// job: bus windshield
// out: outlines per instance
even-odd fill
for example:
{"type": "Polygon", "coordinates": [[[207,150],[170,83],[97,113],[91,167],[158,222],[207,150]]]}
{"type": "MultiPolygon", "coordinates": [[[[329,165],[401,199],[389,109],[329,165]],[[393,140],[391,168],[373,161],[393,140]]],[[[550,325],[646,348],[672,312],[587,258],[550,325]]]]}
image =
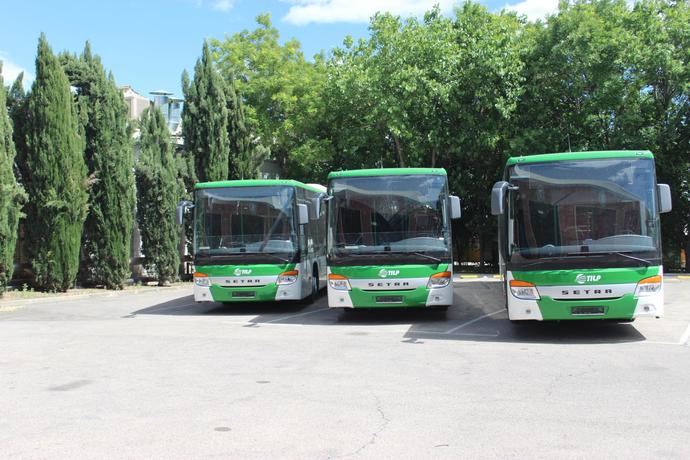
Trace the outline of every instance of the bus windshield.
{"type": "Polygon", "coordinates": [[[380,255],[406,254],[413,255],[424,260],[431,259],[438,261],[449,257],[449,217],[446,210],[447,190],[446,176],[434,175],[387,175],[385,176],[353,177],[333,179],[330,184],[331,206],[330,218],[331,258],[372,254],[380,255]]]}
{"type": "Polygon", "coordinates": [[[196,191],[195,201],[194,250],[196,260],[207,258],[228,258],[234,261],[251,259],[258,255],[260,260],[252,261],[256,263],[273,258],[287,261],[293,257],[297,247],[294,220],[294,188],[284,186],[257,186],[255,187],[237,187],[201,189],[196,191]]]}
{"type": "Polygon", "coordinates": [[[513,165],[508,169],[508,179],[517,189],[511,195],[511,218],[509,258],[512,262],[541,259],[572,257],[607,256],[642,261],[659,258],[659,218],[656,206],[656,193],[654,163],[651,159],[612,158],[513,165]]]}

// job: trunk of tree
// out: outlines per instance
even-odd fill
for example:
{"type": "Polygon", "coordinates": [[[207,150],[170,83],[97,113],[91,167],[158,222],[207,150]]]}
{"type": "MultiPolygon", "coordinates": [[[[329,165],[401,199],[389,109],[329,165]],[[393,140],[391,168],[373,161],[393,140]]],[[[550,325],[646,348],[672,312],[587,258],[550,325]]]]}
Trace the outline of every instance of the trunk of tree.
{"type": "Polygon", "coordinates": [[[402,150],[402,146],[399,139],[396,135],[392,135],[394,141],[397,157],[398,155],[399,167],[403,168],[406,167],[406,164],[403,152],[402,150]]]}

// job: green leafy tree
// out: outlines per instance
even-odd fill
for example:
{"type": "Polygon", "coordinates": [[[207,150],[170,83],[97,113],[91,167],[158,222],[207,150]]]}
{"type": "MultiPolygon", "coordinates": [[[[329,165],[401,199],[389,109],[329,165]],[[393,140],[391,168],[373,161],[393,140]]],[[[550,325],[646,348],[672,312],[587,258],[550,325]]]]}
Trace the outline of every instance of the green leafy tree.
{"type": "Polygon", "coordinates": [[[2,61],[0,61],[0,297],[3,293],[14,271],[14,255],[17,238],[17,229],[23,203],[25,199],[25,194],[22,187],[17,183],[14,173],[15,148],[14,146],[12,124],[7,110],[6,99],[6,93],[2,76],[2,61]]]}
{"type": "Polygon", "coordinates": [[[252,141],[251,136],[246,124],[244,106],[242,99],[237,90],[234,77],[230,76],[228,80],[226,94],[227,94],[228,114],[228,135],[230,147],[229,164],[230,177],[237,179],[252,179],[258,177],[260,168],[264,160],[268,155],[268,151],[252,141]]]}
{"type": "Polygon", "coordinates": [[[229,153],[228,128],[228,111],[226,103],[225,84],[219,73],[214,67],[208,44],[204,41],[201,58],[196,61],[193,80],[190,82],[185,70],[182,77],[183,90],[185,99],[182,116],[182,127],[186,150],[195,158],[196,176],[201,182],[224,180],[228,178],[229,153]]]}
{"type": "Polygon", "coordinates": [[[684,248],[686,259],[685,270],[690,272],[690,159],[690,52],[690,3],[686,1],[675,2],[669,1],[650,0],[637,3],[631,11],[627,25],[637,40],[630,42],[630,69],[635,72],[625,72],[624,79],[634,75],[638,88],[636,104],[627,111],[635,116],[628,123],[624,132],[641,147],[650,149],[655,153],[658,181],[670,184],[674,210],[661,218],[666,267],[680,267],[679,248],[684,248]]]}
{"type": "Polygon", "coordinates": [[[30,199],[26,207],[27,223],[27,244],[34,274],[34,283],[37,288],[52,291],[64,291],[73,285],[78,268],[81,235],[88,204],[87,171],[83,156],[84,145],[79,135],[79,128],[68,80],[57,58],[52,52],[43,33],[39,39],[36,63],[36,78],[27,102],[26,155],[20,167],[23,183],[30,199]]]}
{"type": "Polygon", "coordinates": [[[451,190],[463,197],[465,205],[460,234],[480,237],[484,246],[491,247],[495,226],[489,214],[489,192],[505,160],[506,136],[522,90],[522,65],[519,39],[522,26],[515,16],[507,14],[491,14],[482,5],[467,3],[457,10],[455,18],[443,17],[438,9],[428,12],[421,21],[415,18],[404,20],[389,14],[377,14],[370,23],[371,37],[357,42],[347,38],[343,48],[336,50],[328,64],[328,75],[325,87],[323,116],[329,125],[316,147],[309,148],[310,152],[329,151],[326,141],[332,140],[332,164],[339,168],[383,166],[413,167],[418,166],[442,166],[448,170],[451,190]]]}
{"type": "Polygon", "coordinates": [[[121,289],[128,274],[135,201],[133,149],[125,102],[111,75],[107,76],[99,57],[93,55],[88,42],[81,57],[62,55],[63,65],[72,85],[76,90],[76,97],[86,144],[84,154],[92,184],[89,196],[90,210],[84,225],[82,266],[83,282],[104,286],[109,289],[121,289]]]}
{"type": "Polygon", "coordinates": [[[19,177],[21,177],[20,172],[16,165],[24,164],[26,156],[26,134],[27,112],[27,95],[23,87],[24,72],[21,72],[11,86],[7,95],[7,107],[10,118],[13,124],[13,137],[16,153],[15,168],[19,177]]]}
{"type": "Polygon", "coordinates": [[[654,0],[638,2],[632,9],[624,0],[611,0],[562,2],[559,12],[544,23],[529,25],[524,35],[525,93],[520,102],[518,114],[510,140],[510,154],[529,154],[551,152],[614,149],[649,149],[655,153],[658,179],[671,185],[674,205],[673,213],[662,217],[662,234],[664,241],[666,267],[679,266],[679,248],[683,246],[690,252],[687,223],[690,219],[690,204],[688,191],[690,151],[688,124],[690,109],[688,83],[690,79],[690,58],[686,50],[690,48],[690,5],[686,2],[674,2],[654,0]]]}
{"type": "Polygon", "coordinates": [[[255,135],[265,148],[256,153],[264,153],[268,150],[279,163],[285,173],[289,171],[293,149],[302,144],[306,140],[304,126],[300,121],[314,114],[312,105],[325,77],[318,64],[323,59],[317,58],[314,64],[306,61],[299,42],[295,39],[287,40],[281,45],[279,31],[272,25],[269,13],[257,17],[258,28],[252,31],[245,30],[222,40],[212,40],[213,55],[223,76],[230,86],[236,84],[236,89],[246,103],[245,107],[246,127],[249,132],[255,135]]]}
{"type": "Polygon", "coordinates": [[[137,201],[137,218],[141,234],[143,251],[147,268],[155,270],[160,286],[175,280],[179,264],[178,246],[180,235],[175,220],[175,211],[180,192],[178,180],[178,166],[173,155],[169,132],[163,115],[158,108],[144,110],[141,119],[141,135],[140,139],[141,151],[136,167],[137,201]]]}

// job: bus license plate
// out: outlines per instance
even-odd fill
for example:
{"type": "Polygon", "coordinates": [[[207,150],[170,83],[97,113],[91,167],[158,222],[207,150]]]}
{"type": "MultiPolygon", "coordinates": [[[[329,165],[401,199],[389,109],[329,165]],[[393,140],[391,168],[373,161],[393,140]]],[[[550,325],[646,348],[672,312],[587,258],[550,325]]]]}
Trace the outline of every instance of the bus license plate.
{"type": "Polygon", "coordinates": [[[251,298],[255,297],[255,292],[253,291],[236,291],[232,292],[232,297],[243,298],[251,298]]]}
{"type": "Polygon", "coordinates": [[[402,303],[403,301],[403,297],[401,296],[377,296],[376,298],[376,302],[379,303],[402,303]]]}
{"type": "Polygon", "coordinates": [[[605,315],[604,306],[580,306],[578,307],[572,307],[571,311],[572,315],[605,315]]]}

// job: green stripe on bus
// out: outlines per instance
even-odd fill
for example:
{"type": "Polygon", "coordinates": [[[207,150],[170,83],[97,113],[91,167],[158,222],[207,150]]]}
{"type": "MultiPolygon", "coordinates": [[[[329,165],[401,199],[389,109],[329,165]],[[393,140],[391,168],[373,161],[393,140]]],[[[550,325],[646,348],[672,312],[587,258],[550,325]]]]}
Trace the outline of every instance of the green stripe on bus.
{"type": "Polygon", "coordinates": [[[218,188],[237,187],[272,186],[287,186],[298,187],[318,193],[322,193],[323,191],[317,188],[295,180],[271,179],[265,179],[263,180],[235,180],[197,183],[194,188],[198,190],[199,189],[218,188]]]}
{"type": "Polygon", "coordinates": [[[649,267],[637,267],[590,269],[579,270],[575,269],[559,270],[529,271],[511,271],[514,279],[534,283],[537,287],[542,286],[562,286],[581,285],[585,286],[596,285],[619,284],[627,284],[636,283],[645,278],[660,274],[660,266],[651,266],[649,267]]]}
{"type": "Polygon", "coordinates": [[[357,170],[337,171],[329,173],[328,179],[352,177],[387,176],[398,175],[439,175],[446,176],[447,174],[444,168],[381,168],[379,169],[363,169],[357,170]]]}
{"type": "Polygon", "coordinates": [[[587,152],[572,152],[558,153],[540,154],[524,156],[512,157],[507,160],[507,166],[518,164],[524,164],[548,162],[559,161],[582,160],[617,158],[653,158],[653,154],[649,151],[589,151],[587,152]]]}
{"type": "Polygon", "coordinates": [[[196,271],[207,275],[211,277],[225,277],[232,278],[236,276],[269,276],[274,275],[276,276],[285,271],[294,270],[296,265],[293,263],[288,264],[261,264],[239,265],[205,265],[196,267],[196,271]]]}
{"type": "Polygon", "coordinates": [[[426,278],[436,273],[447,271],[449,266],[446,262],[441,264],[421,265],[380,265],[358,266],[330,266],[331,273],[342,275],[352,279],[391,279],[391,280],[403,278],[426,278]]]}

